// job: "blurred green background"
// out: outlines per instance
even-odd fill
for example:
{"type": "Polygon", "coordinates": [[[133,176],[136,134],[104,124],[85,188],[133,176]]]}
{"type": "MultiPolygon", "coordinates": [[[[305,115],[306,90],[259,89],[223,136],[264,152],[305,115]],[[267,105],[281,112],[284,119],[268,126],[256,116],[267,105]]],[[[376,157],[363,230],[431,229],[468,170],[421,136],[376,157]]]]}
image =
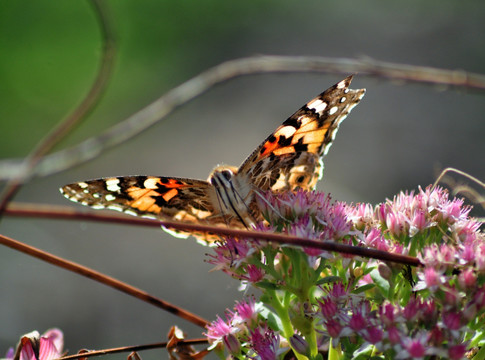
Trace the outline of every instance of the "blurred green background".
{"type": "MultiPolygon", "coordinates": [[[[173,87],[226,60],[259,54],[343,57],[367,57],[388,61],[485,73],[485,3],[481,1],[458,2],[449,0],[393,2],[373,1],[184,1],[124,1],[106,1],[117,35],[118,55],[112,80],[99,106],[57,149],[77,143],[100,132],[142,108],[173,87]]],[[[485,95],[414,84],[399,84],[357,75],[351,88],[367,87],[367,96],[344,123],[326,160],[325,178],[318,186],[338,200],[379,202],[401,190],[432,184],[440,167],[454,166],[484,180],[485,95]]],[[[307,74],[274,74],[238,78],[218,86],[177,111],[152,128],[90,162],[47,178],[36,179],[23,188],[14,200],[67,205],[57,189],[65,183],[104,176],[144,174],[204,178],[219,163],[239,164],[271,131],[308,100],[344,77],[337,75],[307,74]]],[[[24,157],[51,128],[81,101],[95,76],[100,54],[100,36],[92,9],[86,1],[4,0],[0,2],[0,159],[24,157]]],[[[81,348],[94,349],[162,341],[170,326],[177,323],[193,337],[200,336],[200,329],[151,306],[93,282],[2,247],[0,254],[0,355],[17,342],[20,335],[35,329],[41,331],[56,326],[65,331],[66,346],[72,353],[81,348]]],[[[238,283],[217,272],[208,273],[211,266],[203,261],[207,250],[191,240],[177,240],[157,229],[145,229],[83,222],[5,218],[0,225],[1,233],[94,268],[139,287],[211,320],[242,296],[237,290],[238,283]]],[[[143,359],[165,358],[162,350],[141,353],[143,359]]]]}

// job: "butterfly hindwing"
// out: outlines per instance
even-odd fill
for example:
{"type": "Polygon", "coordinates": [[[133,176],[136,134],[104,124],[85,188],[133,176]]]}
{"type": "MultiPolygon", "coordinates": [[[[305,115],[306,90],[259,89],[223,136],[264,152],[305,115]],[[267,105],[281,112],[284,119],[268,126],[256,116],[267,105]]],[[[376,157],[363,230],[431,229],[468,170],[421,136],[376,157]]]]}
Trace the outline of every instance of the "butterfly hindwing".
{"type": "Polygon", "coordinates": [[[365,89],[354,90],[348,89],[353,77],[349,76],[307,103],[291,116],[268,137],[246,160],[238,170],[238,174],[248,173],[248,177],[258,189],[275,191],[292,190],[299,188],[312,191],[321,175],[323,165],[320,159],[328,152],[340,124],[357,104],[365,94],[365,89]]]}

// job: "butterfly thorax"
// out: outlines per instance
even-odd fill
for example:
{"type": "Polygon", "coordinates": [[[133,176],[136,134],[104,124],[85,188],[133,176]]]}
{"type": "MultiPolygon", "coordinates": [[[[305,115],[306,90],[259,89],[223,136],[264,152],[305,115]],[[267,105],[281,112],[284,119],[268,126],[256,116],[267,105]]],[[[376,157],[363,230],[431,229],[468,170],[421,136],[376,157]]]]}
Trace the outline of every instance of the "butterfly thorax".
{"type": "Polygon", "coordinates": [[[248,228],[256,222],[252,214],[251,204],[253,203],[254,192],[251,183],[244,174],[239,174],[236,167],[224,165],[220,165],[213,170],[209,176],[208,181],[214,187],[216,198],[214,202],[218,205],[220,213],[237,219],[248,228]]]}

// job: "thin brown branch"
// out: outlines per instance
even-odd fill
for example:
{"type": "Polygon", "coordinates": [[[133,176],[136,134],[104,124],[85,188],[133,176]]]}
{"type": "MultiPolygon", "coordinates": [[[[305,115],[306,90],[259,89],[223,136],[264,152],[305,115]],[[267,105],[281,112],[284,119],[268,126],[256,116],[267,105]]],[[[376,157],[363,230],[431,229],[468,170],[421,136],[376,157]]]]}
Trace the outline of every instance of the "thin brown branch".
{"type": "Polygon", "coordinates": [[[230,236],[251,241],[258,240],[270,241],[275,243],[291,245],[301,247],[308,247],[371,258],[414,266],[420,266],[422,265],[418,259],[413,257],[389,253],[384,251],[336,243],[327,241],[323,242],[300,237],[281,234],[232,229],[228,228],[193,224],[169,221],[158,221],[122,215],[113,215],[107,213],[88,211],[79,211],[67,206],[54,206],[50,209],[51,205],[42,207],[38,205],[30,205],[14,203],[6,210],[5,215],[16,216],[25,216],[55,218],[77,220],[81,219],[94,221],[111,222],[122,224],[153,226],[159,227],[160,225],[177,230],[186,231],[214,233],[223,236],[230,236]]]}
{"type": "MultiPolygon", "coordinates": [[[[85,352],[62,357],[55,360],[68,360],[98,356],[117,353],[133,351],[140,351],[166,347],[168,343],[166,342],[160,342],[162,343],[157,343],[141,345],[121,347],[101,350],[85,352]]],[[[177,343],[180,345],[192,345],[207,344],[207,338],[200,338],[196,339],[181,340],[177,343]]]]}
{"type": "Polygon", "coordinates": [[[442,170],[440,174],[432,186],[433,190],[435,188],[440,181],[442,181],[443,177],[449,172],[453,172],[463,176],[463,177],[467,178],[472,181],[479,185],[482,189],[485,189],[485,183],[481,181],[477,178],[465,172],[455,168],[451,167],[448,167],[443,170],[442,170]]]}
{"type": "Polygon", "coordinates": [[[100,65],[95,79],[89,91],[78,107],[55,127],[42,139],[28,156],[22,161],[22,172],[18,173],[12,178],[8,182],[0,195],[0,217],[8,203],[15,195],[23,184],[28,181],[32,174],[32,171],[46,153],[50,150],[70,131],[74,128],[96,107],[105,91],[110,77],[112,73],[115,55],[115,48],[114,33],[105,8],[102,1],[98,0],[90,0],[97,18],[101,34],[102,48],[102,55],[100,59],[100,65]]]}
{"type": "MultiPolygon", "coordinates": [[[[466,72],[462,70],[449,70],[382,62],[370,59],[357,59],[312,57],[258,56],[227,61],[204,72],[173,89],[148,106],[98,136],[89,139],[71,148],[46,156],[38,165],[35,171],[35,175],[46,176],[66,169],[94,158],[103,151],[119,144],[147,129],[159,121],[180,106],[201,95],[215,85],[240,76],[267,73],[312,72],[345,74],[356,73],[360,76],[369,76],[402,81],[471,89],[481,91],[485,91],[485,75],[466,72]]],[[[0,162],[0,179],[9,179],[25,172],[24,166],[16,161],[11,159],[0,162]]]]}
{"type": "Polygon", "coordinates": [[[114,278],[103,274],[82,265],[64,259],[39,249],[0,234],[0,243],[6,246],[54,265],[96,281],[125,293],[160,308],[201,327],[205,327],[209,322],[192,313],[170,303],[155,297],[144,291],[129,285],[114,278]]]}

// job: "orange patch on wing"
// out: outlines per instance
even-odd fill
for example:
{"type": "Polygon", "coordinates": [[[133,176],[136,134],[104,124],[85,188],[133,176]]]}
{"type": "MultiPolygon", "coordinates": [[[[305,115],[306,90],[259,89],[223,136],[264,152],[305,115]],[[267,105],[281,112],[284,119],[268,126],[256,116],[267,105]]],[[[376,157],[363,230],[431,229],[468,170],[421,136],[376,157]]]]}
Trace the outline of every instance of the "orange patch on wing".
{"type": "Polygon", "coordinates": [[[165,182],[161,182],[160,180],[160,184],[167,187],[173,188],[177,188],[186,187],[187,185],[183,183],[178,180],[174,179],[166,179],[169,181],[165,182]]]}
{"type": "Polygon", "coordinates": [[[290,154],[295,152],[295,148],[292,146],[286,146],[288,147],[284,147],[276,149],[272,152],[276,155],[279,156],[286,154],[290,154]]]}
{"type": "Polygon", "coordinates": [[[145,196],[138,199],[133,202],[133,203],[129,205],[134,208],[138,209],[141,211],[159,212],[160,210],[158,206],[154,205],[155,204],[155,200],[153,198],[145,196]],[[159,211],[154,211],[154,207],[159,211]]]}
{"type": "Polygon", "coordinates": [[[322,143],[326,134],[329,131],[325,129],[321,129],[309,132],[295,135],[293,143],[296,144],[302,137],[303,139],[303,143],[306,144],[318,143],[322,143]]]}
{"type": "Polygon", "coordinates": [[[274,139],[276,140],[273,142],[269,142],[268,140],[262,148],[263,149],[265,150],[260,153],[260,157],[263,157],[273,152],[274,152],[274,150],[278,148],[278,139],[274,139]]]}
{"type": "MultiPolygon", "coordinates": [[[[174,197],[178,195],[178,190],[177,190],[174,188],[161,195],[166,202],[167,202],[173,198],[174,197]]],[[[179,185],[178,187],[180,187],[179,185]]]]}
{"type": "Polygon", "coordinates": [[[128,188],[126,191],[130,196],[132,198],[135,200],[145,196],[149,193],[154,191],[153,190],[145,189],[133,186],[133,187],[128,188]]]}

